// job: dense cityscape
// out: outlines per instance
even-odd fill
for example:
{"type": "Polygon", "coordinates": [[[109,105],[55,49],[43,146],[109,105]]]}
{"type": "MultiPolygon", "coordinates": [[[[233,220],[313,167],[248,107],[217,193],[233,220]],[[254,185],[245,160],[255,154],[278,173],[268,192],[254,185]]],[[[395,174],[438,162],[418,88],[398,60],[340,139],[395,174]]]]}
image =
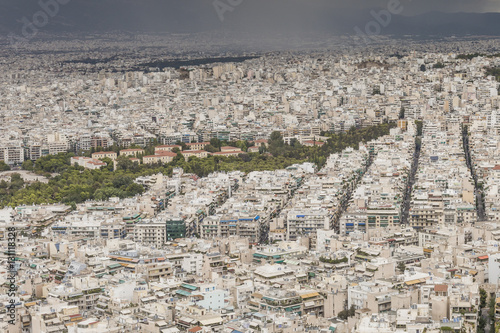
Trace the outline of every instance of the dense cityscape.
{"type": "Polygon", "coordinates": [[[500,324],[500,39],[493,37],[392,38],[381,36],[368,45],[343,37],[278,43],[272,52],[267,45],[233,39],[229,33],[221,44],[211,43],[208,35],[173,34],[142,36],[111,33],[98,36],[36,40],[13,46],[1,38],[0,65],[0,239],[3,249],[0,270],[0,332],[138,332],[161,333],[192,332],[252,333],[497,332],[500,324]]]}

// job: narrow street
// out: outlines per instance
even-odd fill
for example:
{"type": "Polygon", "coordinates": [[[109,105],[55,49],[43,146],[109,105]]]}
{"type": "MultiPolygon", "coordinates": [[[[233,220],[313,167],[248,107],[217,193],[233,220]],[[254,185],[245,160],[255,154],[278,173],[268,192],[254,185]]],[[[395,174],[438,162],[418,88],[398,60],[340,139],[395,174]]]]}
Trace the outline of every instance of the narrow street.
{"type": "Polygon", "coordinates": [[[415,149],[413,159],[409,176],[404,194],[403,205],[402,203],[401,222],[403,225],[408,224],[409,214],[411,199],[412,192],[415,181],[415,176],[418,169],[418,165],[420,156],[421,146],[421,137],[418,135],[415,139],[415,149]]]}
{"type": "Polygon", "coordinates": [[[482,189],[480,188],[477,175],[473,166],[472,161],[469,144],[469,138],[468,127],[464,126],[462,130],[463,146],[467,165],[471,173],[473,179],[475,190],[475,198],[478,221],[485,221],[486,219],[485,206],[482,189]]]}

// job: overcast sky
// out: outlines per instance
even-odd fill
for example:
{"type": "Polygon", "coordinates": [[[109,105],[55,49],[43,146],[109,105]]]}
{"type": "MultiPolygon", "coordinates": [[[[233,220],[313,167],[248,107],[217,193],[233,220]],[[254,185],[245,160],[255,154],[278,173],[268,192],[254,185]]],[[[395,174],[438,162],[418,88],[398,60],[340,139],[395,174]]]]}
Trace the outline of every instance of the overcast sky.
{"type": "MultiPolygon", "coordinates": [[[[371,11],[378,8],[387,8],[391,2],[400,1],[403,16],[413,16],[429,12],[444,12],[448,13],[463,12],[475,13],[500,12],[500,0],[63,0],[0,0],[0,31],[19,31],[22,27],[24,18],[30,20],[41,8],[40,3],[49,3],[59,1],[68,4],[60,5],[56,15],[50,17],[49,23],[44,29],[62,32],[71,29],[84,31],[91,30],[103,31],[112,30],[179,31],[212,31],[220,29],[236,30],[258,34],[273,32],[323,31],[345,33],[352,32],[354,27],[358,25],[362,27],[373,18],[371,11]],[[226,4],[225,10],[215,8],[217,3],[226,4]]],[[[448,32],[452,32],[463,25],[479,27],[489,24],[481,18],[458,18],[453,25],[449,25],[448,32]]],[[[401,26],[410,23],[392,17],[391,24],[383,33],[397,32],[401,26]]],[[[411,23],[413,28],[412,32],[420,32],[421,27],[430,27],[428,19],[415,18],[411,23]]],[[[439,28],[442,18],[434,16],[435,26],[439,28]]],[[[489,18],[495,27],[490,27],[496,34],[496,18],[489,18]]]]}
{"type": "MultiPolygon", "coordinates": [[[[401,4],[405,9],[405,14],[410,15],[420,14],[431,11],[454,12],[500,12],[500,0],[399,0],[401,4]]],[[[364,9],[376,7],[387,7],[392,0],[348,0],[344,1],[332,0],[307,0],[310,2],[317,2],[323,5],[337,6],[340,8],[364,9]]]]}
{"type": "MultiPolygon", "coordinates": [[[[500,0],[194,0],[196,1],[188,0],[99,0],[99,2],[110,3],[114,5],[124,4],[125,5],[133,4],[138,5],[150,3],[160,3],[167,6],[172,5],[172,8],[176,8],[179,2],[184,2],[189,3],[195,7],[198,3],[200,11],[205,11],[207,3],[211,4],[217,1],[228,3],[234,3],[239,2],[253,6],[257,5],[263,7],[279,5],[289,7],[293,7],[300,3],[301,5],[305,4],[319,8],[326,6],[341,9],[355,9],[362,10],[377,7],[387,7],[391,1],[400,1],[405,8],[405,14],[412,15],[432,11],[455,12],[500,12],[500,0]]],[[[8,4],[29,9],[33,8],[33,4],[38,4],[38,0],[0,0],[0,4],[8,4]]],[[[91,3],[96,0],[63,0],[70,5],[73,3],[91,3]]],[[[39,0],[48,3],[56,0],[39,0]]]]}

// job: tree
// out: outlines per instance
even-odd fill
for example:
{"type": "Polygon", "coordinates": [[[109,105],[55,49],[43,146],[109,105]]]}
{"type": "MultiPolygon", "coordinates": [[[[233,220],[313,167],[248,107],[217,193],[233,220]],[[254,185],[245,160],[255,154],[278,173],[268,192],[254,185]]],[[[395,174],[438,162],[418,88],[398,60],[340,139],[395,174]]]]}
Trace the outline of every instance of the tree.
{"type": "Polygon", "coordinates": [[[9,188],[13,190],[17,190],[23,187],[24,185],[24,181],[20,174],[18,173],[14,173],[12,174],[11,175],[11,179],[9,188]]]}
{"type": "Polygon", "coordinates": [[[485,330],[486,322],[483,316],[481,315],[479,315],[479,318],[477,328],[477,333],[485,333],[485,330]]]}
{"type": "Polygon", "coordinates": [[[206,145],[204,149],[204,150],[212,153],[214,152],[218,152],[219,150],[218,148],[210,144],[208,145],[206,145]]]}
{"type": "Polygon", "coordinates": [[[210,141],[210,145],[218,149],[222,146],[221,140],[220,140],[217,138],[212,138],[210,141]]]}
{"type": "Polygon", "coordinates": [[[347,320],[349,316],[348,312],[347,310],[343,310],[338,313],[337,317],[342,320],[347,320]]]}
{"type": "Polygon", "coordinates": [[[482,288],[480,288],[480,303],[479,307],[480,309],[485,307],[486,306],[487,296],[487,291],[482,288]]]}
{"type": "Polygon", "coordinates": [[[283,143],[283,139],[281,133],[278,131],[274,131],[271,133],[269,145],[270,144],[274,143],[276,144],[281,143],[281,144],[283,143]]]}
{"type": "Polygon", "coordinates": [[[399,264],[398,262],[397,268],[399,271],[404,272],[405,272],[406,268],[406,267],[405,263],[401,262],[399,264]]]}
{"type": "Polygon", "coordinates": [[[106,169],[110,171],[113,171],[114,169],[114,161],[111,159],[107,157],[101,159],[100,160],[108,165],[101,167],[101,169],[106,169]]]}
{"type": "Polygon", "coordinates": [[[353,317],[355,315],[355,311],[356,309],[354,305],[351,305],[351,306],[348,312],[349,316],[349,317],[353,317]]]}
{"type": "Polygon", "coordinates": [[[415,120],[415,122],[417,129],[417,136],[422,136],[423,132],[423,122],[419,120],[415,120]]]}
{"type": "Polygon", "coordinates": [[[400,110],[399,117],[399,119],[404,119],[405,117],[405,108],[402,106],[400,110]]]}
{"type": "Polygon", "coordinates": [[[177,141],[176,144],[177,145],[181,146],[181,150],[187,150],[187,146],[186,143],[179,141],[177,141]]]}
{"type": "Polygon", "coordinates": [[[129,176],[124,175],[120,175],[116,177],[112,180],[113,187],[118,188],[126,187],[130,185],[133,181],[133,179],[129,176]]]}
{"type": "Polygon", "coordinates": [[[240,140],[236,142],[236,147],[240,148],[241,150],[246,152],[248,148],[248,142],[246,141],[240,140]]]}
{"type": "Polygon", "coordinates": [[[133,171],[135,170],[136,171],[139,165],[138,164],[138,163],[132,161],[129,157],[125,156],[119,156],[116,162],[117,170],[123,170],[127,171],[129,170],[133,171]]]}
{"type": "Polygon", "coordinates": [[[492,294],[490,297],[489,305],[489,309],[488,313],[489,317],[491,323],[494,323],[495,319],[496,307],[496,300],[494,296],[492,294]]]}
{"type": "Polygon", "coordinates": [[[173,158],[173,163],[176,164],[177,164],[182,161],[185,161],[184,155],[179,151],[179,153],[178,151],[176,157],[173,158]]]}
{"type": "Polygon", "coordinates": [[[486,75],[489,76],[494,76],[496,80],[500,82],[500,67],[494,67],[490,68],[486,68],[486,75]]]}
{"type": "Polygon", "coordinates": [[[0,171],[9,171],[11,169],[10,166],[3,161],[0,161],[0,171]]]}
{"type": "Polygon", "coordinates": [[[33,171],[34,167],[34,165],[33,161],[29,160],[27,160],[22,163],[22,169],[24,170],[33,171]]]}
{"type": "Polygon", "coordinates": [[[252,159],[250,155],[249,157],[249,155],[245,153],[240,153],[242,154],[238,154],[238,157],[244,162],[250,162],[252,159]]]}
{"type": "Polygon", "coordinates": [[[144,189],[142,185],[136,183],[132,183],[126,188],[126,192],[127,192],[129,196],[133,196],[137,194],[142,194],[144,191],[144,189]]]}
{"type": "Polygon", "coordinates": [[[347,310],[340,311],[337,316],[339,318],[343,320],[347,320],[349,317],[353,317],[355,314],[356,308],[352,304],[351,307],[347,310]]]}

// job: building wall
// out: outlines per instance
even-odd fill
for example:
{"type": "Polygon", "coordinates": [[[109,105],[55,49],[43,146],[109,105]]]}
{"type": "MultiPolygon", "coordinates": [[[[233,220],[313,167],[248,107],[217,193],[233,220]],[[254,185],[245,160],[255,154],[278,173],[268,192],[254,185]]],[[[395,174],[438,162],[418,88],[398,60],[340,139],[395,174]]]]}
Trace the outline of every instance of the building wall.
{"type": "Polygon", "coordinates": [[[223,290],[215,289],[215,286],[211,287],[206,287],[208,288],[213,288],[212,290],[206,291],[206,288],[202,290],[201,291],[204,297],[204,299],[196,303],[206,309],[208,309],[217,310],[225,307],[224,298],[224,292],[223,290]]]}
{"type": "Polygon", "coordinates": [[[448,310],[449,308],[449,302],[448,297],[440,296],[433,296],[432,301],[431,299],[432,309],[431,313],[432,319],[436,321],[441,320],[446,317],[447,319],[449,316],[448,310]]]}
{"type": "Polygon", "coordinates": [[[500,253],[495,253],[497,254],[490,254],[488,259],[488,263],[489,283],[492,284],[497,285],[498,287],[500,275],[500,253]]]}
{"type": "Polygon", "coordinates": [[[192,253],[188,256],[183,258],[182,265],[182,269],[187,272],[193,274],[201,274],[203,266],[203,255],[201,254],[196,253],[192,253]]]}

